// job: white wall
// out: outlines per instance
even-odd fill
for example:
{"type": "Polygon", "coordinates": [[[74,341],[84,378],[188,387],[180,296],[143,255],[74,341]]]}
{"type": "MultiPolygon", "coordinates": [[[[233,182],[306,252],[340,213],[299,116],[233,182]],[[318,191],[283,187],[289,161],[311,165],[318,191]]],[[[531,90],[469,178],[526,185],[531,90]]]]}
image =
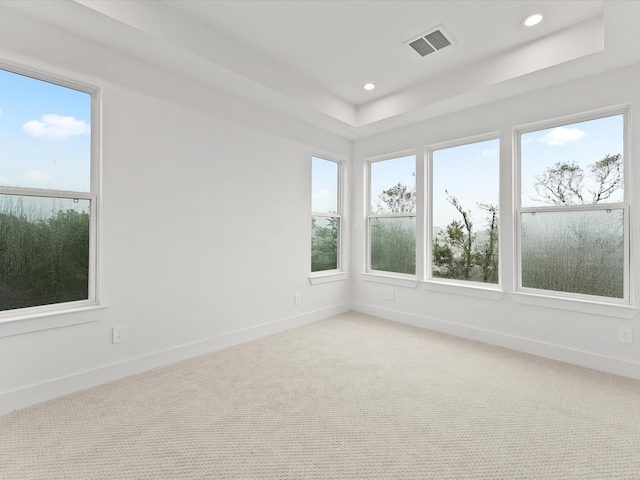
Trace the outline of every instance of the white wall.
{"type": "MultiPolygon", "coordinates": [[[[399,130],[353,142],[352,211],[354,225],[352,259],[354,309],[387,318],[525,351],[640,379],[639,319],[611,316],[609,309],[587,304],[576,305],[574,311],[515,303],[516,296],[507,292],[513,291],[513,214],[511,200],[512,156],[512,127],[629,103],[633,120],[640,115],[640,90],[636,81],[640,76],[640,64],[624,69],[549,88],[418,124],[399,130]],[[507,293],[499,300],[427,290],[423,284],[413,288],[366,281],[361,274],[365,268],[365,159],[415,148],[419,159],[423,158],[425,146],[496,131],[501,131],[501,202],[500,207],[503,286],[507,293]],[[636,334],[635,344],[618,343],[618,326],[631,326],[636,334]],[[388,300],[389,289],[395,290],[395,300],[388,300]]],[[[640,149],[640,125],[632,122],[630,176],[631,183],[640,189],[640,171],[635,158],[640,149]]],[[[632,229],[636,246],[640,233],[638,218],[638,195],[632,205],[632,229]]],[[[637,253],[633,257],[633,271],[640,272],[638,257],[637,253]]],[[[634,297],[639,300],[639,281],[633,289],[634,297]]],[[[626,311],[633,316],[637,311],[626,311]]]]}
{"type": "MultiPolygon", "coordinates": [[[[0,323],[0,413],[163,364],[311,321],[352,308],[388,318],[640,378],[639,320],[609,316],[595,310],[575,311],[518,304],[509,293],[495,300],[364,281],[364,158],[415,148],[420,158],[425,145],[501,130],[502,166],[501,238],[503,259],[512,257],[511,166],[511,127],[518,125],[630,102],[633,116],[638,116],[640,65],[472,109],[351,143],[346,140],[191,81],[8,10],[0,9],[0,61],[16,63],[101,87],[103,105],[103,181],[100,254],[102,310],[72,314],[92,322],[6,337],[7,326],[0,323]],[[351,280],[310,286],[308,279],[310,258],[310,157],[312,153],[326,153],[336,159],[352,157],[350,172],[352,226],[351,280]],[[636,342],[630,345],[617,342],[617,330],[622,324],[634,327],[636,342]],[[127,325],[128,341],[113,346],[110,331],[116,325],[127,325]],[[302,305],[293,306],[293,293],[301,293],[302,305]],[[395,301],[386,300],[389,288],[395,289],[395,301]]],[[[512,269],[503,261],[505,290],[513,289],[512,269]]],[[[640,238],[637,202],[632,203],[634,238],[640,238]]],[[[639,151],[640,126],[635,126],[631,153],[639,151]]],[[[632,169],[632,183],[640,186],[639,169],[632,169]]],[[[634,271],[640,271],[638,255],[634,255],[634,271]]],[[[633,294],[639,299],[638,281],[633,294]]]]}
{"type": "Polygon", "coordinates": [[[311,286],[308,279],[310,266],[310,178],[312,153],[328,153],[335,159],[350,158],[350,142],[240,100],[8,10],[0,10],[0,61],[19,64],[101,87],[102,98],[103,167],[100,227],[100,287],[102,310],[72,314],[93,322],[6,337],[9,325],[0,323],[0,413],[179,359],[268,334],[350,309],[349,283],[345,281],[311,286]],[[110,332],[114,325],[127,325],[128,341],[113,346],[110,332]],[[302,304],[294,306],[293,293],[301,294],[302,304]]]}

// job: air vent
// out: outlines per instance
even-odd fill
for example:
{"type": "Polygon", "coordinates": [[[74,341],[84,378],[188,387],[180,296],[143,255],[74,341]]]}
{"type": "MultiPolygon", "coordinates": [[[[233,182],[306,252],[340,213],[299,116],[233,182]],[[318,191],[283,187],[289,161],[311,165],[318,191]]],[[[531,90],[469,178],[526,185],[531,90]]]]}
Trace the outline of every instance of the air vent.
{"type": "Polygon", "coordinates": [[[410,46],[419,54],[423,57],[453,44],[453,41],[450,35],[446,32],[442,26],[440,26],[431,30],[424,34],[420,35],[420,37],[406,42],[410,46]]]}

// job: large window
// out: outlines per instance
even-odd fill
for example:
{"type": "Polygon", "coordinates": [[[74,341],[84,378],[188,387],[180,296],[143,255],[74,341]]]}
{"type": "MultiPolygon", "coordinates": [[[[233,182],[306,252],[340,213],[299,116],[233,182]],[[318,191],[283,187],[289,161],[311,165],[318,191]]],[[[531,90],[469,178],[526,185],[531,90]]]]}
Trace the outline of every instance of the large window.
{"type": "Polygon", "coordinates": [[[431,190],[432,194],[431,215],[432,240],[431,245],[431,277],[438,278],[496,284],[499,280],[498,255],[499,152],[499,140],[491,139],[431,151],[431,190]]]}
{"type": "Polygon", "coordinates": [[[617,113],[568,124],[546,125],[542,128],[529,129],[518,132],[520,183],[518,215],[519,287],[524,290],[539,291],[552,291],[565,296],[586,296],[629,301],[629,210],[625,193],[625,113],[617,113]]]}
{"type": "Polygon", "coordinates": [[[83,304],[95,301],[96,171],[92,150],[92,117],[95,92],[83,87],[38,78],[0,69],[0,310],[5,311],[73,302],[83,304]]]}
{"type": "Polygon", "coordinates": [[[416,155],[411,155],[369,163],[369,178],[370,182],[368,218],[369,238],[369,270],[415,275],[416,267],[416,155]]]}
{"type": "Polygon", "coordinates": [[[311,272],[317,272],[340,269],[340,230],[341,226],[340,185],[340,163],[312,156],[312,247],[311,272]]]}

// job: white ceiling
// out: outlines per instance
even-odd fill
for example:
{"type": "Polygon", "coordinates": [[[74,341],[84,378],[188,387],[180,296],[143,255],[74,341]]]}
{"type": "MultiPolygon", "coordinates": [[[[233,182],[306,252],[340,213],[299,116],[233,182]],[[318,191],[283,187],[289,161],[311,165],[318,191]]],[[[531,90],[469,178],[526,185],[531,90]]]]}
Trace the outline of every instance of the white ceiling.
{"type": "Polygon", "coordinates": [[[344,1],[314,0],[157,0],[84,0],[16,1],[0,0],[0,4],[108,45],[259,104],[349,138],[358,138],[449,112],[640,61],[640,30],[635,19],[640,18],[640,1],[588,0],[549,1],[517,0],[344,1]],[[439,25],[456,41],[453,45],[422,58],[406,43],[439,25]],[[520,23],[526,14],[542,12],[546,17],[540,25],[526,29],[520,23]],[[366,82],[374,82],[378,87],[369,93],[362,88],[366,82]]]}

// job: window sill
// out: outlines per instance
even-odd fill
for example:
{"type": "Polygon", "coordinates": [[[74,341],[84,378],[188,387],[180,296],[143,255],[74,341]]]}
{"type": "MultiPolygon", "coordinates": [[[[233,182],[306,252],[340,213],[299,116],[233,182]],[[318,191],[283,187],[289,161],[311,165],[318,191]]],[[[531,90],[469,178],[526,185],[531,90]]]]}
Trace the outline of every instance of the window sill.
{"type": "Polygon", "coordinates": [[[400,286],[405,287],[414,288],[418,285],[419,281],[414,278],[401,277],[397,276],[371,273],[363,273],[362,276],[365,281],[400,286]]]}
{"type": "Polygon", "coordinates": [[[98,317],[94,315],[78,315],[103,309],[107,307],[94,303],[86,304],[79,305],[53,308],[52,307],[28,309],[27,313],[23,309],[21,313],[15,312],[5,312],[0,315],[0,338],[68,326],[97,321],[98,317]]]}
{"type": "Polygon", "coordinates": [[[473,297],[494,300],[501,300],[506,293],[497,286],[490,287],[482,284],[472,283],[468,284],[429,280],[429,281],[422,282],[423,288],[426,290],[473,297]]]}
{"type": "Polygon", "coordinates": [[[521,292],[510,292],[511,299],[516,303],[584,313],[628,319],[634,319],[640,310],[640,309],[627,305],[619,305],[615,304],[591,301],[580,299],[564,298],[521,292]]]}
{"type": "Polygon", "coordinates": [[[338,271],[340,272],[324,273],[310,276],[309,280],[312,285],[328,283],[332,282],[343,281],[347,279],[349,275],[348,272],[338,271]]]}

